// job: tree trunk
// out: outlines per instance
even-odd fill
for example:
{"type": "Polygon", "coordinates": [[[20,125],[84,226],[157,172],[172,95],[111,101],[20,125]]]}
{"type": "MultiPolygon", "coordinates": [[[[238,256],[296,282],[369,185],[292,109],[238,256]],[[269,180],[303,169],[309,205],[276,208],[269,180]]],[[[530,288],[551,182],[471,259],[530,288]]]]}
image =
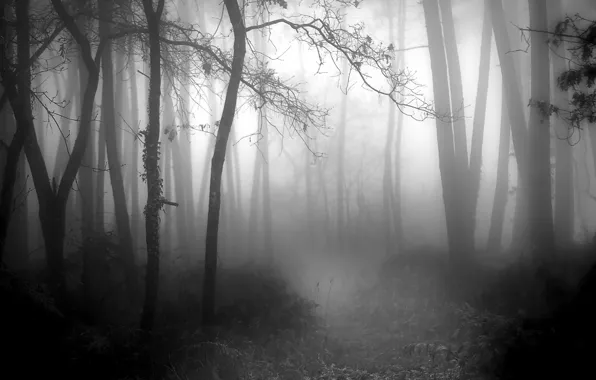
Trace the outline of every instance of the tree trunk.
{"type": "MultiPolygon", "coordinates": [[[[445,213],[450,257],[451,262],[456,269],[465,262],[465,251],[463,246],[464,236],[461,221],[458,215],[459,200],[456,191],[456,180],[454,176],[456,172],[456,166],[454,148],[453,132],[451,123],[446,122],[440,118],[436,119],[438,153],[445,213]]],[[[437,113],[451,112],[448,83],[443,79],[447,77],[447,64],[440,25],[439,12],[437,0],[423,0],[423,5],[427,31],[433,81],[433,90],[437,113]]]]}
{"type": "MultiPolygon", "coordinates": [[[[163,184],[163,192],[166,199],[171,199],[172,195],[173,172],[172,167],[172,160],[173,150],[172,146],[177,130],[175,123],[175,118],[172,97],[172,90],[173,86],[168,77],[163,77],[163,93],[162,100],[164,105],[161,122],[161,130],[163,130],[160,145],[160,165],[163,184]]],[[[160,223],[160,233],[163,238],[161,242],[161,261],[171,268],[172,262],[172,251],[174,239],[173,234],[176,230],[173,225],[173,216],[171,212],[165,212],[163,219],[164,223],[160,223]]],[[[175,210],[177,215],[180,210],[175,210]]],[[[169,269],[164,272],[169,274],[169,269]]]]}
{"type": "MultiPolygon", "coordinates": [[[[112,190],[119,242],[119,254],[123,261],[126,272],[126,284],[130,295],[134,295],[136,290],[136,272],[133,245],[123,179],[122,170],[120,164],[116,126],[116,117],[114,111],[114,79],[111,42],[107,38],[110,32],[110,24],[105,21],[100,21],[99,32],[108,41],[105,46],[102,55],[103,86],[102,91],[102,107],[105,143],[109,168],[109,172],[112,190]]],[[[100,20],[112,20],[112,1],[101,1],[99,4],[100,20]]]]}
{"type": "Polygon", "coordinates": [[[202,302],[202,322],[205,327],[215,324],[215,299],[218,244],[218,228],[221,197],[221,182],[227,144],[230,132],[234,119],[238,93],[246,51],[246,33],[241,12],[236,0],[224,0],[225,5],[234,31],[234,51],[230,79],[228,86],[220,124],[217,136],[212,160],[210,185],[205,260],[205,272],[202,302]]]}
{"type": "Polygon", "coordinates": [[[548,36],[539,31],[547,30],[547,13],[546,0],[529,0],[530,10],[530,28],[535,31],[531,32],[531,70],[532,74],[531,89],[531,101],[528,158],[528,190],[530,197],[528,205],[528,215],[530,242],[533,248],[532,252],[533,258],[536,264],[550,257],[554,252],[554,230],[552,216],[551,185],[550,156],[550,125],[548,116],[545,112],[550,104],[549,50],[546,41],[548,36]]]}
{"type": "MultiPolygon", "coordinates": [[[[110,170],[110,165],[106,161],[106,119],[111,118],[115,122],[114,109],[108,109],[104,101],[107,97],[111,97],[112,106],[115,104],[113,98],[113,92],[108,94],[105,87],[106,79],[104,75],[102,84],[101,122],[97,123],[98,129],[97,140],[97,171],[92,172],[95,176],[95,208],[94,233],[100,236],[104,235],[106,223],[105,202],[105,174],[106,170],[110,170]]],[[[102,67],[105,72],[105,67],[103,64],[103,60],[107,53],[104,51],[102,55],[102,67]]],[[[103,3],[111,0],[102,0],[101,3],[103,3]]],[[[113,88],[113,78],[112,80],[112,90],[113,88]]],[[[110,60],[112,55],[110,51],[110,60]]],[[[90,141],[91,146],[94,144],[90,141]]],[[[116,141],[120,141],[115,137],[116,141]]],[[[112,65],[112,60],[109,64],[112,65]]]]}
{"type": "MultiPolygon", "coordinates": [[[[480,53],[479,76],[477,88],[476,103],[474,112],[472,140],[470,158],[470,184],[471,188],[470,195],[471,209],[473,217],[472,222],[472,231],[474,231],[476,226],[476,212],[479,194],[481,180],[482,158],[482,153],[485,124],[486,109],[488,92],[490,67],[490,59],[492,36],[492,26],[490,14],[490,0],[484,0],[484,14],[480,53]]],[[[509,131],[508,124],[506,130],[509,131]]]]}
{"type": "MultiPolygon", "coordinates": [[[[63,96],[63,100],[68,102],[64,109],[64,113],[67,118],[73,117],[71,119],[76,120],[77,116],[72,117],[73,111],[81,108],[76,95],[77,93],[77,87],[81,89],[76,73],[78,73],[78,60],[74,56],[66,73],[66,83],[64,84],[66,88],[63,96]]],[[[58,181],[60,180],[62,175],[61,171],[65,168],[69,155],[68,149],[66,145],[69,141],[69,137],[72,129],[71,124],[72,124],[71,120],[63,119],[61,130],[62,138],[59,139],[58,147],[54,164],[53,176],[58,181]]],[[[56,81],[56,85],[59,86],[60,77],[56,72],[54,75],[56,81]]]]}
{"type": "MultiPolygon", "coordinates": [[[[392,211],[395,206],[393,173],[392,162],[393,164],[392,150],[394,143],[394,133],[397,126],[395,121],[396,107],[394,103],[389,100],[387,131],[387,135],[385,143],[384,156],[383,189],[383,206],[385,234],[385,252],[386,256],[393,255],[396,251],[394,222],[393,219],[394,214],[392,211]]],[[[393,40],[394,36],[394,12],[389,2],[387,15],[389,23],[389,40],[393,40]]],[[[401,65],[403,65],[403,60],[400,59],[400,64],[397,63],[397,59],[393,59],[393,67],[398,70],[401,65]]],[[[396,166],[400,166],[399,155],[396,158],[396,166]]],[[[398,15],[401,15],[401,4],[404,1],[400,1],[398,15]]],[[[399,43],[397,49],[404,48],[399,43]]],[[[403,35],[400,35],[400,42],[403,35]]],[[[398,23],[401,28],[401,23],[398,23]]]]}
{"type": "MultiPolygon", "coordinates": [[[[99,72],[91,54],[89,43],[59,0],[51,0],[54,8],[81,49],[84,62],[88,69],[89,75],[89,82],[84,93],[81,111],[81,120],[78,134],[62,179],[58,185],[55,180],[51,186],[43,155],[36,137],[29,93],[31,76],[29,69],[20,73],[18,96],[14,88],[8,90],[8,96],[14,111],[18,127],[29,129],[29,135],[25,143],[25,150],[31,169],[33,180],[37,193],[39,204],[39,214],[46,247],[46,256],[49,272],[49,285],[60,303],[63,299],[65,289],[63,244],[65,231],[65,211],[69,193],[85,153],[92,117],[93,103],[99,80],[99,72]]],[[[18,54],[19,61],[24,62],[29,60],[29,42],[23,46],[19,45],[18,54]]],[[[24,20],[18,24],[28,24],[24,20]]],[[[23,36],[23,40],[28,37],[23,36]]]]}
{"type": "Polygon", "coordinates": [[[344,245],[344,231],[346,227],[346,221],[345,210],[347,201],[345,194],[345,157],[345,144],[347,124],[348,88],[348,72],[349,68],[347,60],[343,58],[342,67],[342,88],[346,93],[341,95],[340,118],[337,134],[337,182],[336,186],[337,196],[337,226],[338,248],[341,251],[344,245]]]}
{"type": "MultiPolygon", "coordinates": [[[[81,210],[81,230],[83,242],[84,241],[93,237],[96,226],[95,220],[99,220],[103,223],[103,198],[99,199],[95,208],[95,196],[96,190],[93,189],[93,175],[95,148],[94,143],[93,133],[89,133],[87,137],[86,148],[81,166],[78,172],[78,180],[81,210]]],[[[79,70],[79,83],[80,85],[79,94],[85,93],[89,78],[89,74],[88,69],[83,61],[83,53],[79,46],[79,53],[77,57],[77,66],[79,70]]],[[[87,272],[94,269],[89,267],[88,250],[83,250],[84,264],[82,283],[86,290],[88,286],[87,272]]],[[[76,20],[77,27],[83,34],[85,29],[85,16],[78,16],[76,20]]],[[[76,0],[81,7],[84,7],[83,0],[76,0]]],[[[103,163],[98,164],[103,166],[103,163]]],[[[100,182],[98,175],[98,182],[100,182]]]]}
{"type": "Polygon", "coordinates": [[[516,154],[516,158],[518,165],[518,170],[523,177],[526,174],[524,153],[527,145],[527,130],[523,108],[524,103],[522,99],[518,76],[514,63],[513,58],[510,53],[511,50],[508,35],[506,29],[506,24],[501,0],[490,0],[491,16],[494,33],[499,59],[502,75],[505,85],[508,111],[511,127],[513,144],[516,154]]]}
{"type": "MultiPolygon", "coordinates": [[[[131,147],[131,163],[129,168],[130,176],[130,193],[132,222],[132,229],[131,234],[133,238],[133,252],[136,252],[140,242],[141,230],[139,220],[141,216],[140,212],[139,193],[139,141],[138,136],[140,119],[139,119],[137,78],[135,61],[129,57],[128,69],[131,82],[131,114],[132,122],[131,127],[135,137],[131,147]]],[[[132,36],[128,40],[129,51],[132,52],[133,42],[132,36]]]]}
{"type": "MultiPolygon", "coordinates": [[[[209,199],[209,195],[207,192],[207,187],[210,176],[209,169],[210,171],[210,159],[213,155],[214,143],[215,138],[212,138],[211,134],[206,134],[207,141],[207,148],[205,151],[203,165],[201,172],[202,176],[200,185],[197,211],[200,221],[205,217],[205,201],[209,199]]],[[[211,133],[215,133],[215,124],[217,121],[218,109],[215,95],[216,87],[216,83],[208,77],[207,81],[208,93],[208,102],[211,113],[210,121],[207,132],[211,133]]],[[[205,11],[202,3],[198,1],[197,5],[199,8],[199,16],[198,20],[199,24],[199,30],[203,30],[206,24],[205,11]]]]}
{"type": "Polygon", "coordinates": [[[505,88],[502,89],[501,112],[501,117],[498,158],[496,183],[490,227],[487,245],[487,250],[499,252],[501,247],[505,212],[508,198],[509,174],[509,158],[511,135],[510,122],[509,120],[505,88]]]}
{"type": "MultiPolygon", "coordinates": [[[[249,221],[257,221],[259,216],[258,210],[261,184],[262,166],[262,160],[260,156],[260,152],[257,150],[255,157],[253,173],[249,217],[249,221]]],[[[248,229],[248,241],[247,246],[252,252],[254,254],[260,250],[260,246],[256,242],[260,232],[259,223],[255,222],[249,224],[248,229]]]]}
{"type": "MultiPolygon", "coordinates": [[[[569,247],[573,242],[574,236],[574,204],[573,179],[574,175],[573,168],[572,145],[568,138],[573,131],[569,129],[565,122],[559,119],[555,115],[552,119],[554,124],[556,156],[555,167],[555,198],[554,221],[555,236],[557,243],[562,247],[569,247]]],[[[559,46],[555,47],[551,54],[552,62],[552,76],[553,83],[557,83],[558,76],[566,70],[566,45],[563,41],[559,46]]],[[[549,10],[550,25],[554,25],[564,19],[560,0],[549,0],[549,10]]],[[[561,91],[555,85],[552,89],[553,93],[553,100],[556,105],[563,108],[569,103],[568,93],[561,91]]]]}
{"type": "Polygon", "coordinates": [[[459,205],[456,209],[460,233],[460,258],[465,260],[473,254],[474,248],[474,230],[475,208],[471,207],[475,204],[472,200],[473,196],[470,192],[471,188],[467,142],[466,128],[464,108],[463,88],[458,50],[456,41],[454,21],[453,21],[451,0],[439,0],[442,21],[444,41],[449,79],[449,86],[451,101],[451,116],[456,118],[452,121],[453,130],[455,163],[456,189],[454,194],[459,205]]]}
{"type": "Polygon", "coordinates": [[[512,138],[518,170],[518,179],[515,211],[514,240],[512,245],[516,247],[525,234],[527,215],[528,191],[526,182],[527,128],[524,106],[528,103],[522,100],[522,90],[520,81],[511,52],[510,41],[506,27],[506,23],[502,0],[492,0],[490,3],[493,28],[502,75],[505,86],[512,138]]]}
{"type": "MultiPolygon", "coordinates": [[[[14,130],[14,134],[6,153],[6,159],[2,179],[2,187],[0,195],[0,266],[4,261],[4,253],[6,246],[7,236],[13,213],[13,202],[19,169],[19,164],[23,147],[28,134],[28,128],[19,128],[14,121],[8,102],[4,102],[0,107],[5,130],[14,130]],[[9,128],[12,123],[13,128],[9,128]]],[[[8,29],[5,5],[0,5],[0,41],[0,67],[8,69],[8,63],[14,63],[12,49],[5,43],[11,39],[7,37],[14,32],[8,29]]],[[[28,48],[29,40],[28,36],[29,28],[26,21],[23,25],[17,25],[18,42],[19,46],[23,44],[28,48]]],[[[29,0],[18,2],[16,12],[19,20],[28,20],[29,0]]],[[[22,61],[19,54],[18,65],[19,71],[29,72],[29,59],[22,61]]],[[[9,76],[4,69],[1,73],[3,81],[4,93],[9,85],[14,87],[17,83],[8,83],[9,76]]],[[[23,255],[28,252],[17,252],[23,255]]]]}
{"type": "MultiPolygon", "coordinates": [[[[394,159],[395,159],[395,180],[393,186],[393,209],[394,229],[396,244],[398,252],[404,243],[403,220],[402,214],[401,163],[402,140],[404,120],[404,114],[400,111],[397,116],[397,124],[394,159]]],[[[398,45],[400,49],[405,48],[406,20],[406,0],[400,1],[400,8],[398,12],[398,45]]],[[[401,64],[405,65],[405,57],[402,52],[400,59],[401,64]]]]}
{"type": "Polygon", "coordinates": [[[163,189],[159,169],[160,106],[161,86],[161,71],[160,34],[159,23],[164,7],[164,0],[159,0],[155,11],[151,0],[143,0],[143,6],[148,25],[150,64],[150,86],[148,100],[149,123],[145,132],[144,165],[148,194],[145,209],[145,219],[147,254],[147,260],[145,286],[145,297],[140,324],[141,329],[150,332],[153,328],[157,303],[159,283],[160,249],[159,222],[159,212],[163,206],[162,193],[163,189]]]}

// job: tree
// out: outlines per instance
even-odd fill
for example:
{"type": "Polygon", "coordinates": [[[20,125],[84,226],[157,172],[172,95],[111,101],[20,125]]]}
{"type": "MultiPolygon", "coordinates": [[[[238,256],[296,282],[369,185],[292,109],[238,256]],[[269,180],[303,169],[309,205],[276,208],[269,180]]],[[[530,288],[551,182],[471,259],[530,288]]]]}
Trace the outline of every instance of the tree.
{"type": "Polygon", "coordinates": [[[505,85],[507,105],[513,145],[517,164],[518,178],[516,201],[514,236],[514,246],[518,242],[526,228],[525,222],[526,218],[528,190],[525,182],[527,170],[526,168],[527,124],[523,106],[528,103],[522,100],[522,89],[520,83],[520,77],[515,65],[511,52],[510,42],[507,31],[502,0],[494,0],[489,2],[491,7],[491,18],[493,29],[502,76],[505,85]]]}
{"type": "MultiPolygon", "coordinates": [[[[563,247],[567,247],[573,242],[574,222],[573,176],[574,177],[572,150],[572,143],[569,139],[570,135],[574,132],[573,128],[563,121],[552,118],[551,120],[555,136],[555,147],[556,151],[555,166],[555,191],[554,226],[557,244],[563,247]]],[[[552,75],[553,83],[556,83],[557,76],[566,71],[565,57],[566,53],[566,46],[563,42],[551,50],[550,56],[552,64],[552,75]]],[[[549,20],[557,22],[563,18],[560,0],[549,0],[548,5],[549,20]]],[[[559,91],[554,85],[551,89],[552,95],[552,102],[556,105],[564,106],[568,101],[569,91],[559,91]]]]}
{"type": "MultiPolygon", "coordinates": [[[[65,234],[65,218],[66,204],[70,190],[84,155],[92,117],[93,100],[99,80],[99,52],[93,57],[89,41],[78,28],[73,18],[59,0],[53,0],[52,4],[61,21],[77,43],[82,53],[84,62],[89,72],[89,81],[83,97],[81,117],[79,132],[69,160],[61,180],[58,184],[56,179],[50,182],[43,155],[39,146],[34,129],[30,93],[31,74],[27,64],[20,67],[28,67],[18,73],[18,82],[8,79],[9,84],[5,89],[16,119],[17,128],[23,129],[27,137],[24,146],[25,152],[30,165],[39,204],[39,213],[46,249],[46,256],[49,272],[49,284],[59,301],[63,300],[65,288],[63,247],[65,234]]],[[[29,57],[29,43],[18,48],[18,60],[22,62],[31,62],[35,60],[29,57]]],[[[28,10],[24,9],[21,16],[28,16],[28,10]]],[[[22,22],[23,28],[28,28],[28,22],[22,22]]],[[[26,40],[23,34],[22,42],[26,40]]]]}
{"type": "Polygon", "coordinates": [[[528,141],[528,170],[526,174],[528,179],[528,192],[531,196],[528,205],[528,215],[530,242],[534,248],[532,254],[536,264],[550,257],[554,252],[554,229],[552,215],[550,159],[550,126],[548,109],[550,108],[549,52],[545,34],[536,30],[547,30],[547,13],[546,0],[530,0],[530,27],[535,31],[531,33],[531,70],[532,74],[531,89],[531,104],[528,141]]]}
{"type": "Polygon", "coordinates": [[[113,1],[99,1],[99,12],[100,16],[99,31],[106,42],[102,56],[103,89],[102,109],[104,117],[102,121],[109,168],[109,172],[114,202],[120,252],[120,256],[123,260],[127,275],[127,288],[132,296],[136,288],[136,275],[134,254],[132,237],[125,193],[123,176],[120,162],[119,146],[116,129],[116,117],[114,111],[114,78],[112,54],[112,45],[109,39],[110,27],[108,20],[112,19],[112,13],[113,1]]]}
{"type": "Polygon", "coordinates": [[[159,235],[159,212],[164,206],[162,182],[159,170],[160,101],[161,87],[160,20],[164,11],[165,0],[159,0],[155,9],[151,0],[143,0],[142,4],[146,19],[149,38],[150,86],[148,98],[149,123],[143,134],[145,139],[144,144],[143,159],[148,196],[144,212],[145,218],[147,253],[147,261],[145,287],[145,298],[140,325],[142,330],[151,331],[154,323],[159,283],[160,240],[159,235]]]}
{"type": "Polygon", "coordinates": [[[500,251],[502,238],[504,219],[508,197],[509,183],[509,163],[511,134],[510,121],[508,116],[508,112],[505,87],[505,83],[502,84],[501,114],[498,158],[497,171],[497,175],[493,205],[491,216],[491,221],[487,246],[487,250],[491,250],[500,251]]]}
{"type": "Polygon", "coordinates": [[[238,91],[240,86],[246,51],[246,30],[241,12],[236,0],[223,0],[234,32],[234,52],[230,76],[220,123],[215,145],[211,167],[211,176],[209,198],[209,204],[205,258],[205,272],[202,311],[203,324],[208,326],[215,323],[215,291],[217,262],[218,225],[221,200],[221,182],[228,138],[234,119],[238,91]]]}
{"type": "MultiPolygon", "coordinates": [[[[462,172],[455,169],[457,165],[454,148],[454,131],[451,123],[437,118],[436,123],[439,160],[443,198],[447,227],[448,242],[452,263],[457,267],[464,263],[467,255],[471,253],[465,243],[466,225],[463,221],[464,215],[460,214],[462,210],[462,198],[457,192],[457,182],[459,177],[454,176],[462,172]]],[[[423,3],[427,32],[433,82],[434,99],[438,109],[448,113],[451,109],[448,83],[443,78],[448,77],[447,64],[439,14],[438,0],[424,0],[423,3]]]]}
{"type": "MultiPolygon", "coordinates": [[[[385,247],[387,256],[393,253],[403,244],[403,234],[401,208],[401,178],[400,167],[401,139],[403,119],[403,114],[399,113],[397,124],[395,121],[396,108],[390,102],[387,130],[387,135],[385,148],[383,182],[383,201],[385,225],[385,247]],[[393,164],[393,150],[395,144],[395,173],[392,166],[393,164]],[[394,140],[394,133],[398,136],[394,140]],[[395,183],[392,177],[395,175],[395,183]]],[[[398,41],[397,46],[399,51],[404,47],[405,35],[405,0],[398,2],[398,41]]],[[[394,26],[393,22],[394,16],[392,7],[389,4],[388,8],[389,28],[390,38],[394,38],[394,26]]],[[[394,63],[396,67],[404,66],[404,57],[402,52],[394,63]]]]}

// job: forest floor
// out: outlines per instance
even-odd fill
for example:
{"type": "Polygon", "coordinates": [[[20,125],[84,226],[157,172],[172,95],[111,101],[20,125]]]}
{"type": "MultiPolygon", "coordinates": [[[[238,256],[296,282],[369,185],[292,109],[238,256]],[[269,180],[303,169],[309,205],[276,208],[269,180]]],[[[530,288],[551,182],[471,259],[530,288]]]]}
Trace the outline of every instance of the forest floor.
{"type": "MultiPolygon", "coordinates": [[[[289,379],[336,380],[494,379],[571,378],[587,369],[596,352],[593,343],[596,337],[594,302],[577,305],[575,288],[589,267],[588,260],[579,260],[565,269],[559,264],[556,279],[537,278],[535,270],[521,264],[478,266],[464,273],[450,274],[443,255],[415,252],[386,260],[373,278],[358,282],[354,273],[343,278],[344,302],[334,302],[332,289],[316,284],[315,294],[309,297],[297,293],[273,270],[258,267],[229,269],[220,274],[225,305],[218,310],[218,326],[205,330],[198,325],[200,310],[186,301],[182,309],[170,305],[163,309],[150,346],[139,344],[138,332],[133,328],[109,326],[63,326],[51,312],[46,316],[17,300],[9,301],[3,295],[3,305],[24,309],[1,322],[3,336],[11,335],[12,356],[6,357],[7,368],[19,369],[19,375],[4,378],[31,378],[32,373],[64,373],[69,366],[75,368],[76,379],[259,380],[289,379]],[[69,339],[60,340],[65,331],[69,339]]],[[[0,275],[3,285],[15,283],[0,275]]]]}

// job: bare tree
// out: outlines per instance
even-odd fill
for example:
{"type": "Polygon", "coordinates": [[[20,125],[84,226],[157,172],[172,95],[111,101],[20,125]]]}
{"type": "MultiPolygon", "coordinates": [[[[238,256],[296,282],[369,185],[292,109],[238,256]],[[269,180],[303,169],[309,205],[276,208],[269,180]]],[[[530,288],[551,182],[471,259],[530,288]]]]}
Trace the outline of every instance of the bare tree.
{"type": "Polygon", "coordinates": [[[147,246],[147,261],[145,287],[145,298],[140,325],[142,330],[151,331],[154,323],[159,283],[160,240],[159,235],[159,211],[164,207],[162,181],[160,177],[159,166],[160,105],[161,85],[160,20],[163,13],[165,1],[159,0],[154,10],[152,0],[142,0],[143,7],[146,19],[149,38],[150,82],[148,101],[149,122],[147,128],[144,132],[144,147],[143,158],[148,195],[145,210],[146,242],[147,246]]]}

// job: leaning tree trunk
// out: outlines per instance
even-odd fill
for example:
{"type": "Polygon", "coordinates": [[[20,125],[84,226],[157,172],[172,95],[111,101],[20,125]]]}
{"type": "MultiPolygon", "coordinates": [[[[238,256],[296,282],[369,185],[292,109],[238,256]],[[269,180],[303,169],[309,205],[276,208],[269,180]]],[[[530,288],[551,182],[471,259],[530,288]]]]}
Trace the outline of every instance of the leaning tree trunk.
{"type": "Polygon", "coordinates": [[[145,132],[144,165],[148,194],[145,209],[145,219],[147,254],[147,260],[145,286],[145,297],[140,324],[141,329],[145,331],[152,331],[154,323],[159,285],[160,250],[159,227],[159,212],[163,206],[162,194],[163,190],[159,169],[160,106],[161,84],[161,63],[159,22],[164,8],[164,0],[159,0],[155,11],[151,0],[143,0],[143,7],[147,21],[149,40],[150,68],[150,84],[148,102],[149,124],[145,132]]]}
{"type": "MultiPolygon", "coordinates": [[[[441,118],[436,118],[438,152],[446,222],[450,259],[454,267],[458,268],[466,258],[462,257],[465,252],[461,244],[463,240],[462,226],[458,216],[458,197],[456,189],[456,166],[454,148],[454,137],[451,123],[445,121],[441,118]]],[[[440,23],[439,12],[437,0],[423,0],[423,5],[427,31],[432,74],[434,99],[438,112],[451,112],[448,83],[443,79],[447,77],[447,66],[440,23]]]]}
{"type": "MultiPolygon", "coordinates": [[[[527,235],[527,212],[529,195],[528,194],[526,170],[527,160],[527,126],[526,115],[524,110],[527,103],[525,93],[525,89],[522,84],[524,77],[521,62],[518,57],[514,58],[511,52],[513,48],[510,42],[514,37],[509,35],[506,25],[505,12],[502,0],[494,0],[490,2],[493,28],[503,80],[506,84],[507,103],[514,150],[517,163],[517,187],[514,220],[512,247],[519,248],[527,235]]],[[[512,2],[506,2],[507,5],[512,6],[512,2]]],[[[509,10],[509,12],[520,12],[509,10]]]]}
{"type": "Polygon", "coordinates": [[[238,93],[246,51],[246,32],[241,12],[236,0],[224,0],[225,5],[233,28],[234,36],[234,49],[231,71],[219,128],[217,135],[212,161],[209,197],[209,204],[205,258],[205,271],[202,304],[202,325],[209,326],[215,324],[215,299],[218,244],[218,230],[221,199],[221,183],[228,139],[234,119],[238,93]]]}
{"type": "Polygon", "coordinates": [[[475,204],[472,200],[473,196],[470,192],[471,188],[464,106],[463,88],[460,64],[455,33],[455,26],[453,21],[451,0],[442,0],[438,2],[440,6],[442,27],[449,79],[449,86],[451,101],[451,116],[456,118],[452,121],[453,127],[455,162],[455,171],[457,191],[454,195],[457,199],[458,205],[458,228],[461,240],[459,244],[461,252],[458,256],[460,260],[467,261],[474,251],[474,228],[473,224],[476,209],[471,206],[475,204]]]}
{"type": "MultiPolygon", "coordinates": [[[[42,153],[36,137],[29,94],[30,88],[30,71],[20,72],[19,89],[18,95],[12,88],[9,92],[9,99],[13,107],[18,128],[29,128],[29,135],[25,144],[25,150],[31,169],[33,180],[37,193],[39,205],[39,213],[46,250],[46,256],[49,272],[49,285],[60,302],[63,298],[65,289],[64,263],[65,214],[68,197],[85,152],[92,118],[93,103],[99,80],[99,71],[92,55],[89,43],[70,15],[60,0],[52,0],[53,7],[81,49],[83,61],[88,70],[88,82],[83,98],[79,131],[62,179],[59,184],[55,179],[51,183],[42,153]]],[[[25,62],[29,60],[29,43],[19,46],[18,53],[19,61],[25,62]]],[[[16,24],[27,24],[26,18],[16,24]]]]}
{"type": "Polygon", "coordinates": [[[136,272],[132,237],[125,193],[122,169],[120,165],[120,156],[118,151],[119,143],[116,130],[116,116],[114,112],[114,79],[111,41],[105,37],[110,34],[110,24],[106,20],[111,20],[113,3],[109,1],[101,1],[98,6],[101,15],[99,27],[100,35],[104,36],[107,42],[102,53],[102,64],[103,78],[102,101],[103,125],[111,185],[113,197],[119,243],[119,255],[123,261],[126,274],[126,285],[130,295],[134,295],[136,288],[136,272]]]}
{"type": "Polygon", "coordinates": [[[550,100],[549,49],[546,41],[547,37],[542,31],[547,29],[547,9],[545,0],[529,0],[530,8],[531,47],[531,69],[532,73],[531,90],[531,101],[528,156],[528,170],[527,174],[529,199],[528,208],[528,215],[530,242],[533,248],[532,256],[536,264],[549,258],[554,252],[554,231],[552,215],[550,159],[550,127],[548,111],[550,100]]]}
{"type": "MultiPolygon", "coordinates": [[[[96,218],[103,222],[103,198],[97,202],[97,208],[95,208],[95,192],[93,188],[93,173],[95,149],[94,144],[95,140],[92,133],[88,133],[85,151],[82,164],[78,171],[78,183],[80,190],[78,194],[80,198],[81,214],[81,231],[83,241],[92,238],[94,230],[97,226],[95,223],[96,218]]],[[[79,53],[77,58],[77,66],[79,70],[79,94],[85,93],[88,84],[90,73],[83,60],[84,53],[79,46],[79,53]]],[[[88,256],[90,253],[86,248],[83,252],[84,257],[83,282],[83,286],[88,289],[87,278],[87,272],[93,269],[88,267],[89,263],[88,256]]],[[[85,16],[79,15],[76,19],[77,28],[83,33],[85,33],[85,16]]],[[[83,0],[76,0],[80,6],[84,6],[83,0]]]]}

